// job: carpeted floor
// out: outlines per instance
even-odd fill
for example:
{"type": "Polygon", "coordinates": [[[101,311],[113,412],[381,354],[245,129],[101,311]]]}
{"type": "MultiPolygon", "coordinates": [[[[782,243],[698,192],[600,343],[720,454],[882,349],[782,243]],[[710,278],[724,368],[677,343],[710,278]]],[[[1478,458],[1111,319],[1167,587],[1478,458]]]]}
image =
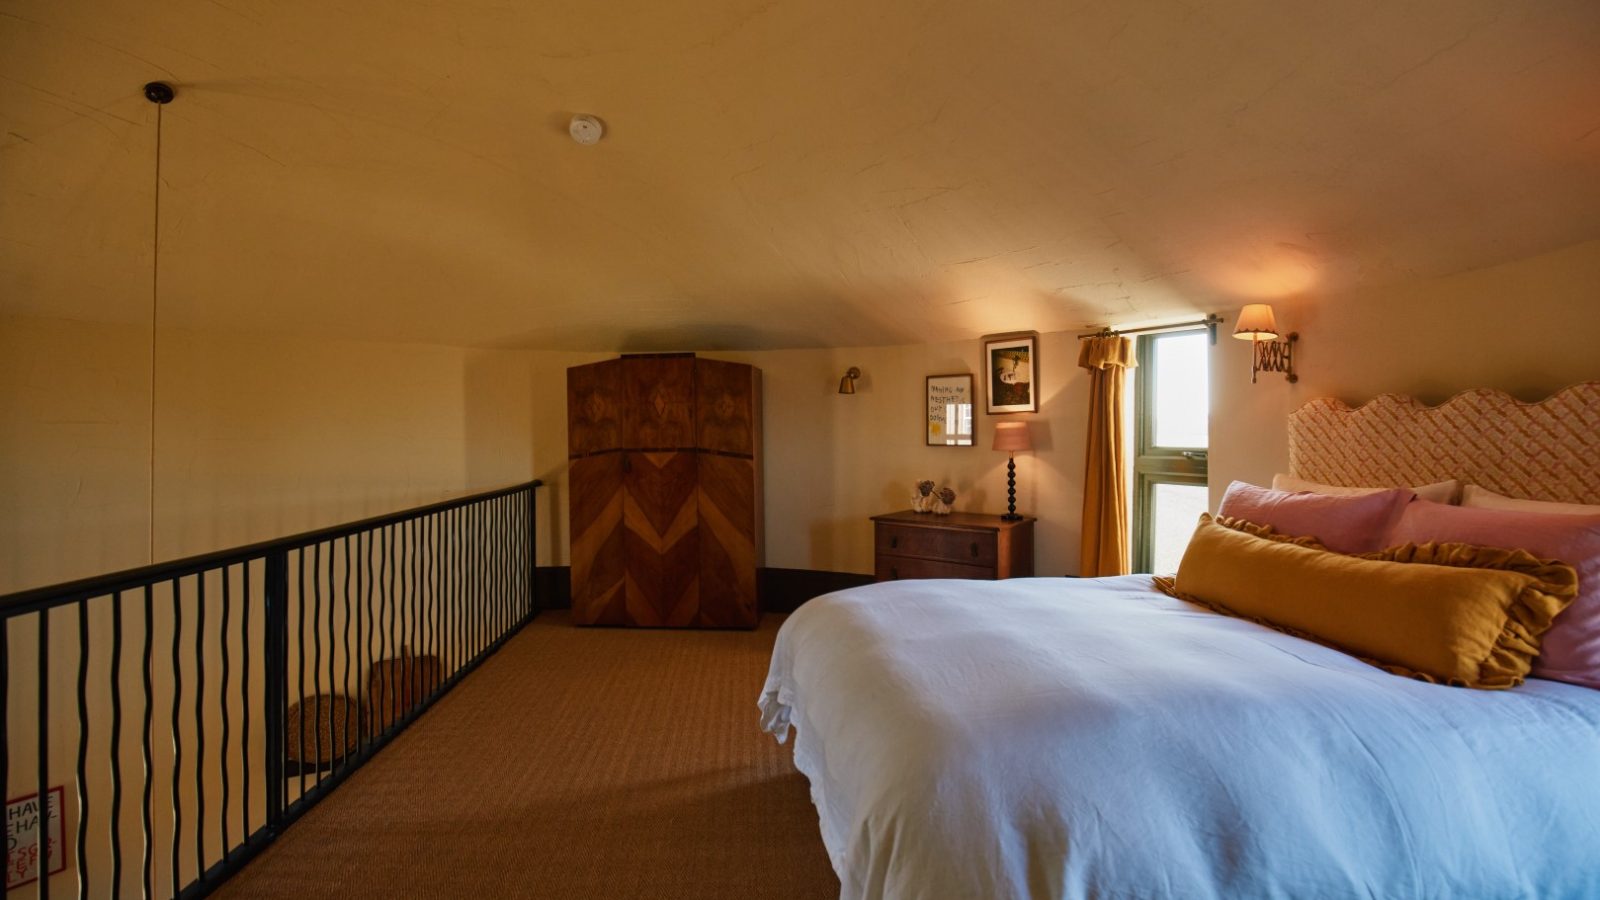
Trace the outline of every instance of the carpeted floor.
{"type": "Polygon", "coordinates": [[[789,751],[758,731],[756,702],[780,616],[768,616],[756,633],[574,629],[562,612],[542,615],[222,889],[226,898],[356,898],[361,897],[692,898],[696,900],[837,897],[839,886],[825,856],[805,779],[794,770],[789,751]]]}

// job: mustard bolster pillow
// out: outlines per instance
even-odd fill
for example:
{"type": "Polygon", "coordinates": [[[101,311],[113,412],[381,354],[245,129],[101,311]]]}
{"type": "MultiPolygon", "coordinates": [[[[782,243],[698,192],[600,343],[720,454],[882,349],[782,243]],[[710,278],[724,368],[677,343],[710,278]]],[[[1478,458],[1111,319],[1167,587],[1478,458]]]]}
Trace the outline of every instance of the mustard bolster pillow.
{"type": "Polygon", "coordinates": [[[1273,535],[1269,529],[1230,520],[1228,528],[1203,514],[1169,591],[1176,596],[1332,646],[1394,673],[1460,686],[1497,689],[1518,686],[1528,674],[1542,634],[1576,594],[1577,577],[1572,566],[1539,560],[1525,552],[1452,544],[1405,545],[1358,556],[1335,554],[1312,542],[1273,535]]]}

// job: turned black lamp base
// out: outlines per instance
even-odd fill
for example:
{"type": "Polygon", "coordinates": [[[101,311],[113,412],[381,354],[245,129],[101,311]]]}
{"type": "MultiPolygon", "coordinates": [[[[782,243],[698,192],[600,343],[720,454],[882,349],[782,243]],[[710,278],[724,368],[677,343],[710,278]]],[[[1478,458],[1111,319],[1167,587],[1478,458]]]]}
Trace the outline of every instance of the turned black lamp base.
{"type": "Polygon", "coordinates": [[[1016,492],[1015,463],[1014,456],[1009,456],[1008,461],[1008,511],[999,518],[1006,521],[1016,521],[1025,518],[1016,512],[1016,492]]]}

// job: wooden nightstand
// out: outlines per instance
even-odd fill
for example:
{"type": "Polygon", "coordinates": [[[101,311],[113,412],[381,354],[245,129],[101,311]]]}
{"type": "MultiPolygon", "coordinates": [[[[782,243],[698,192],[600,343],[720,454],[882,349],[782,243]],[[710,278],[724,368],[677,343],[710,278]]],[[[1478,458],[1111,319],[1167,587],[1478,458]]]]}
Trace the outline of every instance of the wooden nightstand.
{"type": "Polygon", "coordinates": [[[1001,579],[1034,575],[1033,516],[1007,522],[998,515],[958,513],[943,516],[907,511],[871,517],[875,524],[875,573],[877,581],[928,578],[1001,579]]]}

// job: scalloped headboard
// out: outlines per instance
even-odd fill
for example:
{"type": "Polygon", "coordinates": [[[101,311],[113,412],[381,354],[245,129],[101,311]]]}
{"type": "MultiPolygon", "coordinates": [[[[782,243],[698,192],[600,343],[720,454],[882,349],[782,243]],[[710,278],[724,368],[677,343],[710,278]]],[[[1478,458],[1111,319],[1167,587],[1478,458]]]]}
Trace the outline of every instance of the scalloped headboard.
{"type": "Polygon", "coordinates": [[[1342,486],[1406,486],[1432,483],[1453,478],[1513,497],[1600,505],[1600,382],[1585,382],[1565,389],[1539,403],[1524,403],[1499,390],[1481,389],[1464,392],[1433,408],[1408,397],[1389,393],[1356,408],[1332,398],[1313,400],[1289,415],[1290,471],[1302,478],[1342,486]]]}

